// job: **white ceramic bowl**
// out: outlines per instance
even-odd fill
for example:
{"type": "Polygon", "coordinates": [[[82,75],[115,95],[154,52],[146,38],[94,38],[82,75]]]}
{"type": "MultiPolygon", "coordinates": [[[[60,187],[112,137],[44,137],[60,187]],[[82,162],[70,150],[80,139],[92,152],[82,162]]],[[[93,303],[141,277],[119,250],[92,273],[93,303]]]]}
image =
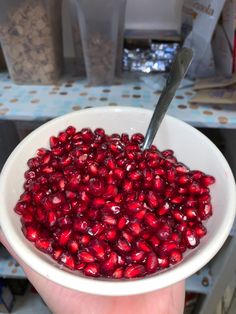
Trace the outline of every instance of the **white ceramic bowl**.
{"type": "Polygon", "coordinates": [[[208,232],[197,248],[186,253],[182,262],[158,274],[139,279],[118,281],[102,279],[91,279],[74,273],[67,269],[59,267],[50,257],[37,250],[29,241],[25,239],[21,231],[20,217],[13,212],[14,205],[22,192],[23,178],[27,160],[35,154],[37,147],[48,147],[48,140],[51,135],[55,135],[69,125],[73,125],[80,129],[84,127],[103,127],[107,133],[115,132],[119,133],[126,132],[130,133],[138,132],[145,133],[152,114],[150,110],[125,107],[100,107],[76,112],[54,119],[35,130],[20,143],[9,157],[2,171],[0,182],[0,220],[2,229],[10,244],[16,252],[32,269],[51,280],[61,285],[80,291],[102,295],[130,295],[148,292],[168,286],[188,277],[204,266],[219,250],[228,236],[234,220],[236,207],[235,184],[233,176],[229,166],[222,154],[211,141],[193,127],[170,116],[166,116],[155,139],[155,143],[160,150],[170,148],[174,150],[178,159],[193,169],[198,169],[215,176],[216,182],[211,189],[214,214],[206,223],[208,232]]]}

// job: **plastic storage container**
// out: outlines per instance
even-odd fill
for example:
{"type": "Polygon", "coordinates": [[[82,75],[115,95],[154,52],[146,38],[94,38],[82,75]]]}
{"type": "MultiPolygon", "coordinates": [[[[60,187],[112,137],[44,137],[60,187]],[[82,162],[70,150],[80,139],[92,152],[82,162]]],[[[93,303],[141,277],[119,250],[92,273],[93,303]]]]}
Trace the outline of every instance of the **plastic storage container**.
{"type": "Polygon", "coordinates": [[[58,80],[61,71],[62,61],[62,43],[61,20],[61,0],[0,0],[0,38],[3,50],[10,75],[13,81],[18,84],[51,84],[58,80]]]}
{"type": "Polygon", "coordinates": [[[115,74],[119,72],[117,69],[117,65],[121,66],[123,43],[124,16],[125,14],[126,0],[76,0],[77,8],[77,16],[80,30],[87,77],[89,85],[110,85],[114,83],[115,79],[115,74]]]}
{"type": "Polygon", "coordinates": [[[77,0],[69,0],[70,14],[72,32],[75,55],[76,73],[79,76],[84,76],[86,75],[84,57],[82,45],[81,35],[77,11],[77,0]]]}
{"type": "Polygon", "coordinates": [[[6,67],[4,58],[3,53],[1,48],[1,44],[0,46],[0,71],[5,69],[6,67]]]}

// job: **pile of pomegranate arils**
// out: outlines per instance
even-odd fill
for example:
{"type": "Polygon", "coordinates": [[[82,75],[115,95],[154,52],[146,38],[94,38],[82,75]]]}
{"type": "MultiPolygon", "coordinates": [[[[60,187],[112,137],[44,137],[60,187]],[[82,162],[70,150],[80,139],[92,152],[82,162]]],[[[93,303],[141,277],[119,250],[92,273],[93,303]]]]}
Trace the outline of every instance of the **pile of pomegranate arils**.
{"type": "Polygon", "coordinates": [[[78,131],[71,125],[66,130],[50,138],[50,149],[39,148],[36,156],[28,160],[28,169],[25,173],[24,191],[15,207],[15,212],[21,215],[22,230],[26,238],[40,250],[48,254],[59,263],[73,270],[78,270],[87,276],[116,278],[114,279],[141,277],[160,271],[181,261],[186,250],[195,248],[207,231],[202,222],[212,216],[212,207],[209,186],[215,182],[214,177],[197,170],[191,170],[185,165],[177,161],[173,151],[169,149],[161,152],[154,146],[142,152],[143,135],[139,133],[130,136],[126,133],[107,135],[101,127],[92,131],[89,127],[78,131]]]}

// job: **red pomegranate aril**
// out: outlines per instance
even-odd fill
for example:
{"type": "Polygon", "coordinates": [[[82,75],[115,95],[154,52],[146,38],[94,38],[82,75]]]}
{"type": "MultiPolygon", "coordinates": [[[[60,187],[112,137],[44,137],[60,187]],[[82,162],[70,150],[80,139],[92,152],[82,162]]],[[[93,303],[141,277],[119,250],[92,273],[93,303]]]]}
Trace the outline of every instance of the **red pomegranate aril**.
{"type": "Polygon", "coordinates": [[[102,208],[105,204],[106,203],[104,199],[101,197],[96,197],[98,198],[94,198],[92,202],[92,206],[96,208],[102,208]]]}
{"type": "Polygon", "coordinates": [[[158,257],[158,265],[160,269],[164,269],[169,267],[169,261],[168,257],[162,256],[160,257],[158,257]]]}
{"type": "Polygon", "coordinates": [[[91,244],[91,250],[95,255],[95,257],[101,260],[104,260],[105,256],[105,251],[104,246],[100,241],[96,240],[91,244]]]}
{"type": "Polygon", "coordinates": [[[117,219],[112,215],[104,214],[102,218],[102,221],[108,225],[109,225],[113,226],[117,224],[117,219]]]}
{"type": "Polygon", "coordinates": [[[75,220],[74,218],[73,225],[73,230],[77,232],[79,232],[86,233],[89,227],[89,223],[88,220],[81,218],[83,219],[77,218],[75,220]]]}
{"type": "Polygon", "coordinates": [[[141,202],[135,201],[130,201],[132,202],[128,202],[126,205],[129,212],[134,213],[140,211],[143,207],[141,202]]]}
{"type": "Polygon", "coordinates": [[[113,170],[113,173],[114,177],[120,180],[123,180],[125,176],[125,172],[124,169],[120,168],[117,168],[113,170]]]}
{"type": "Polygon", "coordinates": [[[146,258],[146,253],[142,251],[136,250],[132,252],[130,256],[130,257],[132,261],[132,262],[136,263],[140,263],[144,262],[144,261],[146,258]]]}
{"type": "Polygon", "coordinates": [[[154,192],[150,190],[150,192],[149,190],[146,196],[146,201],[149,207],[154,208],[154,209],[157,208],[157,207],[159,203],[158,204],[158,199],[155,193],[156,192],[154,192]]]}
{"type": "Polygon", "coordinates": [[[117,253],[113,252],[111,252],[109,257],[105,260],[101,267],[102,267],[103,270],[106,274],[115,271],[113,270],[117,267],[118,259],[117,253]]]}
{"type": "Polygon", "coordinates": [[[122,234],[123,238],[127,240],[127,242],[131,244],[134,239],[133,235],[128,231],[124,230],[123,230],[121,234],[122,234]]]}
{"type": "Polygon", "coordinates": [[[46,253],[52,253],[53,249],[52,245],[53,241],[52,239],[48,239],[40,238],[36,240],[35,243],[36,248],[37,248],[43,252],[46,253]]]}
{"type": "Polygon", "coordinates": [[[125,179],[123,182],[122,186],[124,193],[129,193],[133,191],[133,185],[132,181],[125,179]]]}
{"type": "Polygon", "coordinates": [[[74,254],[78,253],[79,247],[79,245],[77,241],[75,240],[70,240],[67,245],[68,249],[70,252],[70,253],[74,254]]]}
{"type": "Polygon", "coordinates": [[[151,252],[152,250],[149,244],[144,240],[138,240],[136,244],[137,244],[137,247],[138,249],[147,253],[151,252]]]}
{"type": "Polygon", "coordinates": [[[51,254],[52,258],[56,260],[60,260],[59,259],[61,256],[63,252],[63,249],[61,248],[53,248],[53,250],[51,254]]]}
{"type": "Polygon", "coordinates": [[[61,246],[65,246],[68,242],[70,239],[72,234],[72,230],[70,229],[66,229],[64,230],[59,234],[58,239],[58,244],[61,246]]]}
{"type": "Polygon", "coordinates": [[[190,184],[188,188],[190,194],[200,194],[201,188],[199,184],[195,182],[194,182],[190,184]]]}
{"type": "Polygon", "coordinates": [[[118,268],[113,272],[112,277],[116,279],[121,279],[123,276],[124,272],[123,267],[120,267],[118,268]]]}
{"type": "Polygon", "coordinates": [[[140,133],[136,133],[131,136],[131,141],[135,143],[140,144],[143,142],[144,138],[143,134],[140,133]]]}
{"type": "Polygon", "coordinates": [[[116,240],[117,238],[117,232],[115,228],[107,230],[105,234],[106,238],[107,241],[112,242],[116,240]]]}
{"type": "Polygon", "coordinates": [[[132,235],[137,236],[139,235],[142,229],[141,224],[138,222],[134,221],[129,224],[129,228],[132,234],[132,235]]]}
{"type": "Polygon", "coordinates": [[[117,248],[122,252],[130,252],[131,250],[131,246],[127,241],[127,240],[123,238],[119,238],[117,242],[117,248]]]}
{"type": "Polygon", "coordinates": [[[157,255],[153,252],[152,252],[147,255],[146,266],[147,272],[150,274],[156,272],[156,271],[158,268],[158,263],[159,265],[157,255]]]}
{"type": "Polygon", "coordinates": [[[168,182],[171,183],[175,182],[176,180],[176,170],[173,168],[169,168],[171,169],[167,169],[166,176],[168,182]]]}
{"type": "Polygon", "coordinates": [[[143,219],[145,215],[147,210],[145,209],[147,208],[143,208],[143,209],[139,211],[134,214],[133,218],[139,220],[143,220],[143,219]]]}
{"type": "Polygon", "coordinates": [[[210,185],[214,184],[215,182],[215,178],[213,176],[209,176],[203,175],[201,179],[201,184],[202,184],[207,187],[210,185]]]}
{"type": "Polygon", "coordinates": [[[103,233],[105,229],[104,225],[100,223],[95,223],[92,228],[88,231],[89,234],[93,236],[97,236],[103,233]]]}
{"type": "Polygon", "coordinates": [[[89,263],[91,264],[88,264],[84,270],[84,274],[87,276],[90,276],[95,277],[99,276],[99,267],[98,265],[94,263],[89,263]]]}
{"type": "Polygon", "coordinates": [[[202,223],[199,223],[195,225],[194,226],[193,228],[197,236],[200,238],[204,237],[207,233],[207,229],[206,228],[202,223]]]}
{"type": "Polygon", "coordinates": [[[40,233],[36,226],[35,228],[33,225],[28,225],[30,226],[23,226],[22,229],[23,233],[28,240],[34,242],[39,238],[40,234],[40,233]]]}
{"type": "Polygon", "coordinates": [[[86,235],[82,235],[80,239],[80,243],[84,245],[85,246],[86,246],[90,243],[91,239],[91,237],[89,235],[85,234],[86,235]]]}
{"type": "Polygon", "coordinates": [[[158,224],[158,221],[155,214],[150,213],[146,213],[146,216],[145,214],[144,220],[146,223],[147,224],[152,228],[155,228],[153,229],[157,228],[158,224]]]}
{"type": "Polygon", "coordinates": [[[177,195],[179,196],[176,196],[171,199],[171,203],[174,204],[178,205],[183,203],[185,201],[185,197],[181,195],[177,195]]]}
{"type": "Polygon", "coordinates": [[[94,262],[95,260],[94,256],[91,254],[85,251],[82,251],[78,253],[78,258],[81,262],[90,263],[94,262]]]}
{"type": "Polygon", "coordinates": [[[192,249],[196,247],[199,243],[199,239],[194,230],[189,228],[187,228],[184,233],[183,236],[184,239],[187,247],[190,249],[192,249]]]}
{"type": "Polygon", "coordinates": [[[60,262],[66,267],[72,270],[76,269],[75,268],[75,261],[71,254],[67,253],[62,253],[60,257],[60,262]]]}
{"type": "Polygon", "coordinates": [[[103,194],[103,198],[107,199],[111,199],[115,197],[118,193],[118,189],[117,189],[116,185],[112,184],[108,184],[103,194]]]}
{"type": "Polygon", "coordinates": [[[128,266],[125,270],[124,273],[124,277],[130,279],[132,278],[144,276],[146,272],[145,267],[142,265],[130,265],[132,266],[128,266]]]}
{"type": "Polygon", "coordinates": [[[161,242],[159,238],[155,235],[154,235],[150,237],[148,241],[149,241],[149,242],[152,246],[155,251],[156,251],[156,250],[159,246],[161,242]]]}
{"type": "Polygon", "coordinates": [[[196,209],[191,207],[186,207],[188,208],[184,208],[184,213],[186,216],[188,221],[189,220],[197,220],[198,218],[198,213],[196,209]]]}
{"type": "Polygon", "coordinates": [[[175,249],[171,251],[169,256],[169,260],[170,264],[175,264],[180,262],[183,258],[181,251],[177,249],[175,249]]]}
{"type": "Polygon", "coordinates": [[[212,217],[212,205],[209,203],[204,203],[206,204],[201,204],[199,207],[199,209],[198,214],[201,219],[204,220],[208,219],[211,215],[212,217]]]}
{"type": "Polygon", "coordinates": [[[128,216],[124,215],[126,216],[121,216],[123,217],[119,218],[117,226],[119,230],[120,229],[121,230],[125,228],[125,225],[126,227],[129,223],[129,219],[128,216]]]}
{"type": "Polygon", "coordinates": [[[27,162],[28,168],[25,173],[24,190],[14,210],[21,216],[22,230],[26,238],[35,243],[36,248],[50,255],[61,264],[72,270],[82,271],[85,275],[95,277],[102,276],[117,279],[126,278],[130,279],[157,272],[181,261],[186,250],[195,248],[208,231],[202,222],[212,216],[212,206],[209,186],[215,183],[215,178],[198,170],[191,170],[175,158],[173,150],[169,149],[161,152],[153,145],[147,150],[140,150],[144,137],[140,132],[130,136],[124,133],[107,135],[104,129],[98,128],[93,131],[89,128],[84,128],[79,132],[71,125],[56,136],[51,136],[49,140],[50,149],[41,147],[37,150],[36,155],[27,162]]]}

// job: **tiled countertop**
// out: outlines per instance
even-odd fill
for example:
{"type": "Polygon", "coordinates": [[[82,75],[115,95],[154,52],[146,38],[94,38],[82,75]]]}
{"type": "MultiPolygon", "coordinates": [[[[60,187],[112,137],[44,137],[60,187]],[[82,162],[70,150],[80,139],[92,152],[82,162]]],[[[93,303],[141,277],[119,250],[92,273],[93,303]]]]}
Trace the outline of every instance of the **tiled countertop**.
{"type": "MultiPolygon", "coordinates": [[[[121,84],[107,87],[89,87],[84,79],[64,79],[58,85],[38,86],[15,85],[9,78],[7,73],[0,73],[0,119],[23,120],[29,121],[38,120],[43,121],[65,114],[74,110],[79,110],[84,108],[102,106],[114,106],[118,105],[125,106],[143,107],[153,109],[156,103],[160,93],[155,91],[154,84],[149,80],[148,84],[141,76],[124,75],[121,84]]],[[[170,106],[168,114],[185,121],[196,127],[206,127],[213,128],[217,127],[224,128],[236,128],[236,107],[233,105],[206,105],[190,104],[189,101],[194,94],[190,86],[178,90],[175,97],[170,106]]]]}

